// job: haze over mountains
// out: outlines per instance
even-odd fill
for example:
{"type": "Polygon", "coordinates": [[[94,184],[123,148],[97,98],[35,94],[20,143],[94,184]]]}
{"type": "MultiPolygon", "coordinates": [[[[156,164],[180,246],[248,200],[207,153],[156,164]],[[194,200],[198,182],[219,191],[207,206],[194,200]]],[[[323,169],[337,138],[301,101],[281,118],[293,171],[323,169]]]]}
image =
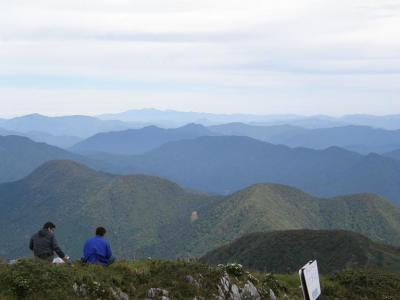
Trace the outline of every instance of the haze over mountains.
{"type": "Polygon", "coordinates": [[[141,155],[120,157],[119,162],[115,157],[97,156],[96,159],[108,162],[107,170],[116,173],[142,173],[166,177],[186,187],[212,193],[227,194],[243,188],[251,184],[268,182],[286,184],[297,187],[319,196],[333,196],[350,193],[369,192],[377,193],[390,199],[395,203],[399,204],[400,194],[400,162],[393,159],[373,154],[365,156],[336,147],[332,147],[325,150],[316,150],[275,145],[246,137],[232,136],[210,136],[167,143],[156,149],[141,155]]]}
{"type": "Polygon", "coordinates": [[[69,159],[79,161],[84,161],[86,160],[82,157],[59,148],[42,143],[35,142],[25,137],[10,135],[12,136],[0,136],[0,183],[3,182],[14,181],[22,178],[26,176],[42,164],[50,160],[61,159],[69,159]]]}
{"type": "Polygon", "coordinates": [[[0,185],[0,233],[4,241],[0,250],[0,256],[9,257],[28,255],[27,243],[31,233],[35,232],[44,220],[52,220],[58,224],[62,224],[57,231],[58,238],[66,251],[77,258],[80,254],[82,243],[96,225],[101,224],[109,229],[109,237],[118,256],[127,258],[137,256],[174,257],[203,254],[224,243],[230,242],[244,234],[259,231],[308,228],[321,229],[330,229],[339,228],[359,232],[375,240],[382,241],[396,246],[400,246],[400,210],[381,197],[370,194],[362,194],[326,199],[315,198],[299,190],[280,185],[255,185],[239,192],[225,197],[207,195],[185,190],[170,181],[158,177],[140,176],[117,176],[95,171],[71,161],[53,161],[44,164],[29,176],[20,181],[0,185]]]}
{"type": "Polygon", "coordinates": [[[120,130],[136,126],[139,124],[129,124],[115,120],[105,121],[94,117],[86,116],[73,116],[51,117],[38,114],[33,114],[5,120],[6,119],[0,120],[0,128],[17,132],[25,133],[32,132],[39,132],[46,133],[57,136],[68,136],[84,138],[90,136],[99,132],[116,130],[120,130]]]}
{"type": "Polygon", "coordinates": [[[104,153],[128,155],[144,153],[148,151],[156,148],[168,142],[193,138],[201,136],[217,135],[201,125],[189,124],[188,125],[174,129],[165,129],[154,126],[151,126],[140,129],[130,129],[122,131],[118,131],[105,133],[99,133],[77,144],[70,149],[73,151],[83,153],[104,153]]]}
{"type": "MultiPolygon", "coordinates": [[[[298,229],[343,229],[360,233],[375,241],[400,246],[400,131],[397,126],[398,117],[348,116],[344,118],[284,116],[219,115],[150,110],[139,110],[116,115],[93,117],[79,116],[51,117],[32,115],[0,121],[0,234],[6,237],[6,243],[0,247],[0,258],[30,255],[25,245],[29,236],[48,219],[61,224],[57,234],[66,251],[75,257],[79,257],[83,241],[92,234],[93,227],[103,225],[109,229],[109,237],[118,256],[126,258],[153,256],[166,258],[198,256],[250,233],[298,229]]],[[[348,263],[363,265],[365,256],[375,257],[376,266],[383,269],[381,257],[385,261],[392,259],[389,252],[362,238],[352,236],[354,249],[366,244],[369,248],[348,263]]]]}
{"type": "Polygon", "coordinates": [[[233,123],[208,127],[214,132],[226,135],[247,136],[257,139],[275,144],[281,144],[293,147],[303,147],[315,149],[324,149],[333,146],[337,146],[361,153],[366,154],[373,152],[378,153],[383,153],[395,150],[400,148],[400,130],[388,130],[380,129],[364,126],[355,126],[355,125],[340,127],[309,129],[289,125],[275,126],[257,126],[238,123],[233,123]]]}
{"type": "Polygon", "coordinates": [[[400,160],[400,149],[398,150],[396,150],[385,154],[385,156],[390,157],[395,159],[400,160]]]}
{"type": "Polygon", "coordinates": [[[389,157],[371,154],[365,156],[336,147],[332,147],[325,150],[316,150],[275,145],[246,137],[234,136],[195,136],[212,133],[198,125],[190,125],[177,129],[162,129],[151,127],[144,130],[131,130],[122,133],[123,139],[116,135],[117,141],[110,140],[108,136],[115,136],[115,133],[99,135],[100,144],[91,144],[91,139],[84,143],[88,147],[80,153],[93,153],[105,151],[126,151],[126,153],[156,148],[141,155],[119,155],[103,153],[92,154],[87,157],[43,144],[33,142],[25,138],[13,137],[0,137],[2,143],[3,161],[0,170],[0,182],[16,180],[26,176],[43,162],[55,159],[72,159],[98,169],[118,174],[147,174],[165,177],[178,183],[185,187],[205,192],[228,194],[252,184],[268,182],[286,184],[298,187],[319,196],[335,196],[348,193],[373,192],[386,197],[399,205],[400,193],[400,161],[389,157]],[[162,144],[168,139],[191,138],[162,144]],[[126,134],[130,138],[124,138],[126,134]]]}
{"type": "Polygon", "coordinates": [[[390,130],[400,129],[400,115],[377,116],[360,114],[356,115],[348,115],[340,117],[334,117],[321,115],[313,116],[287,115],[261,115],[239,114],[218,114],[191,112],[183,112],[171,110],[143,109],[131,110],[121,113],[100,115],[99,118],[106,120],[119,120],[129,122],[144,122],[163,125],[162,124],[170,124],[174,127],[181,126],[188,123],[197,123],[205,125],[212,125],[236,122],[249,123],[261,125],[282,125],[287,124],[310,128],[319,128],[334,127],[350,125],[354,125],[369,126],[377,128],[392,129],[390,130]]]}

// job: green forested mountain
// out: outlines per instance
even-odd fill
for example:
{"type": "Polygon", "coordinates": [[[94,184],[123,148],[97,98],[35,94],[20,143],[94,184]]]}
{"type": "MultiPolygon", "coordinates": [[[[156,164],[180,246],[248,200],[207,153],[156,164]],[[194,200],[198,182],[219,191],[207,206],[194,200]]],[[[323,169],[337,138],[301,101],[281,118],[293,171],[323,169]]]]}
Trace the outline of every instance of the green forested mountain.
{"type": "Polygon", "coordinates": [[[348,268],[359,269],[359,268],[380,269],[395,272],[400,272],[400,249],[374,242],[360,234],[348,231],[338,230],[291,230],[287,231],[278,231],[248,234],[230,243],[208,253],[199,260],[213,264],[236,262],[241,264],[248,268],[259,271],[278,273],[290,273],[298,271],[306,262],[316,259],[320,273],[330,273],[348,268]]]}
{"type": "Polygon", "coordinates": [[[190,220],[191,214],[194,209],[215,199],[195,193],[186,191],[173,183],[157,177],[139,176],[115,176],[94,171],[71,161],[52,161],[43,165],[28,177],[20,181],[0,185],[0,235],[4,237],[0,251],[0,256],[21,255],[29,254],[27,247],[28,239],[32,233],[36,232],[46,221],[51,220],[58,225],[57,234],[61,244],[67,252],[76,257],[80,255],[81,248],[85,239],[91,236],[95,227],[102,225],[109,229],[109,235],[116,253],[120,256],[129,257],[146,255],[141,249],[145,247],[159,247],[159,231],[173,220],[178,221],[183,218],[190,220]]]}
{"type": "Polygon", "coordinates": [[[202,208],[198,212],[199,217],[196,222],[182,230],[182,236],[187,235],[181,240],[190,241],[185,243],[185,247],[192,249],[197,256],[206,252],[210,245],[222,245],[230,242],[248,233],[279,230],[300,229],[343,229],[360,233],[376,241],[384,242],[396,246],[400,246],[400,210],[385,199],[373,194],[356,194],[326,199],[316,198],[297,189],[283,185],[269,184],[257,184],[221,199],[217,205],[202,208]]]}
{"type": "Polygon", "coordinates": [[[0,234],[3,238],[0,250],[0,256],[13,257],[30,254],[27,248],[28,238],[41,227],[44,222],[51,220],[58,225],[57,236],[64,249],[75,258],[79,257],[84,240],[90,236],[96,226],[102,225],[109,229],[109,237],[117,256],[126,258],[151,256],[160,257],[198,256],[250,232],[307,228],[314,229],[344,229],[359,232],[376,241],[384,241],[393,245],[400,245],[400,211],[383,198],[370,194],[362,194],[326,199],[315,198],[299,190],[287,186],[266,184],[255,185],[228,196],[211,196],[185,190],[171,182],[157,177],[143,176],[118,176],[97,172],[70,161],[50,161],[22,180],[0,185],[0,234]]]}

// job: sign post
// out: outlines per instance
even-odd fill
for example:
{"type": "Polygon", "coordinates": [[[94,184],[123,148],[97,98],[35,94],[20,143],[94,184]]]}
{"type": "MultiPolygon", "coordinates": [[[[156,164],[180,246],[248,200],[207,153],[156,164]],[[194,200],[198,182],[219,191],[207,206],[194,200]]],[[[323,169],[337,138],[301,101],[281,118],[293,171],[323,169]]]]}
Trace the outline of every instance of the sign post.
{"type": "Polygon", "coordinates": [[[316,300],[320,298],[321,292],[319,276],[317,262],[316,260],[309,262],[303,267],[299,270],[299,274],[301,282],[304,298],[306,300],[316,300]]]}

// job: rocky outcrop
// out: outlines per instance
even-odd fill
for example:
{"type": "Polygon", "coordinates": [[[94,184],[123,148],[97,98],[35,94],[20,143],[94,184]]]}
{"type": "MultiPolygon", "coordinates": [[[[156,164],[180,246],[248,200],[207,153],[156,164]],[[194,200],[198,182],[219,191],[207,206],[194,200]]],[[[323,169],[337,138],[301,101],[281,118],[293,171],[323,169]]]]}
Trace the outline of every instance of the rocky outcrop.
{"type": "Polygon", "coordinates": [[[231,282],[230,276],[226,273],[221,277],[218,287],[218,294],[217,299],[220,300],[260,300],[261,298],[260,293],[252,282],[248,280],[242,288],[231,282]]]}

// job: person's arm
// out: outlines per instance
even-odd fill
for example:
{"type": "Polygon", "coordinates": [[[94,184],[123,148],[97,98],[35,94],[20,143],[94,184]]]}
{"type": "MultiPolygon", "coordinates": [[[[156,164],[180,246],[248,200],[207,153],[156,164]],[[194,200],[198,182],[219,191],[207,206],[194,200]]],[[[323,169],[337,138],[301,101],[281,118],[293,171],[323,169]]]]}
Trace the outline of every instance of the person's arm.
{"type": "Polygon", "coordinates": [[[29,248],[32,252],[33,250],[33,237],[31,237],[29,244],[29,248]]]}
{"type": "Polygon", "coordinates": [[[60,258],[65,260],[66,256],[59,246],[54,236],[52,236],[52,248],[55,253],[56,251],[56,253],[60,258]]]}
{"type": "Polygon", "coordinates": [[[106,258],[109,259],[112,257],[112,251],[109,243],[107,240],[106,245],[106,258]]]}

